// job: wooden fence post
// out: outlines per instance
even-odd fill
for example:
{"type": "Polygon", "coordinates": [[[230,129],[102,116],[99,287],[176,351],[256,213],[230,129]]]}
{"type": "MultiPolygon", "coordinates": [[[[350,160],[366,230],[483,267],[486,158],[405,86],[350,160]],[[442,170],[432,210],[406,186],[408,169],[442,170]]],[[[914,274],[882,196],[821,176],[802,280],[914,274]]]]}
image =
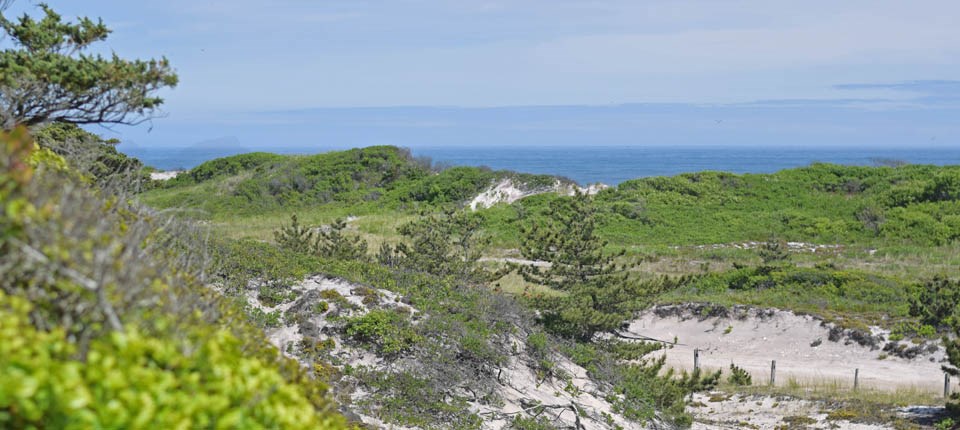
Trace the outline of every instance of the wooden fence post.
{"type": "Polygon", "coordinates": [[[699,354],[700,350],[696,347],[694,350],[694,369],[695,371],[699,369],[700,367],[700,359],[699,354]]]}
{"type": "Polygon", "coordinates": [[[776,361],[772,359],[771,363],[770,380],[770,385],[773,386],[775,385],[776,369],[776,361]]]}
{"type": "Polygon", "coordinates": [[[944,398],[949,398],[950,394],[950,378],[949,374],[944,373],[944,398]]]}
{"type": "Polygon", "coordinates": [[[854,383],[853,388],[855,391],[858,390],[859,384],[859,368],[855,369],[854,383]]]}

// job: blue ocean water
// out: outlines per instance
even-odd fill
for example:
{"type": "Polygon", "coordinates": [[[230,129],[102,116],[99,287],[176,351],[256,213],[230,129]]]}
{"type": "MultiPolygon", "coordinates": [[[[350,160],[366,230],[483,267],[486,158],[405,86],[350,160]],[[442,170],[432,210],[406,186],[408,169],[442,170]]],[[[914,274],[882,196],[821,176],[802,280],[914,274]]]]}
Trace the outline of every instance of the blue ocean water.
{"type": "Polygon", "coordinates": [[[810,148],[713,147],[705,148],[622,147],[596,147],[436,148],[415,149],[414,154],[430,156],[435,161],[442,161],[455,165],[488,166],[495,169],[507,169],[521,172],[563,175],[583,185],[599,182],[611,185],[639,177],[664,176],[708,170],[738,173],[771,173],[782,169],[806,166],[815,162],[823,162],[851,165],[875,165],[885,160],[899,160],[914,164],[932,164],[941,165],[960,164],[960,148],[954,149],[935,148],[923,149],[810,148]]]}
{"type": "MultiPolygon", "coordinates": [[[[435,161],[452,165],[485,166],[495,169],[507,169],[520,172],[550,174],[564,176],[584,185],[598,182],[614,185],[632,178],[668,175],[709,170],[739,173],[769,173],[788,168],[800,167],[819,162],[853,165],[875,165],[881,160],[899,160],[915,164],[934,164],[941,165],[960,164],[960,148],[916,148],[912,149],[828,148],[684,147],[679,148],[627,146],[517,146],[513,147],[435,147],[413,148],[413,154],[431,157],[435,161]]],[[[150,165],[162,169],[190,168],[204,161],[230,154],[216,151],[178,151],[141,150],[130,152],[150,165]]],[[[277,149],[273,152],[300,153],[304,151],[277,149]]]]}

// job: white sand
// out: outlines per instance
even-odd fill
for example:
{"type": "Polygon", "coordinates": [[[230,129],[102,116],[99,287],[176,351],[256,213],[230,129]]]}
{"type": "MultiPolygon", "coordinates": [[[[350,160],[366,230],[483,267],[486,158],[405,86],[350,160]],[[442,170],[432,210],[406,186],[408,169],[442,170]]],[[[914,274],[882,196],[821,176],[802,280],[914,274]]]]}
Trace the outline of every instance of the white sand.
{"type": "MultiPolygon", "coordinates": [[[[668,341],[676,338],[680,344],[664,351],[668,365],[681,369],[693,369],[694,348],[699,348],[701,366],[706,369],[727,369],[733,363],[749,371],[755,383],[767,383],[770,374],[771,360],[776,360],[776,384],[784,384],[792,378],[801,382],[835,382],[852,387],[855,369],[859,369],[860,386],[888,390],[916,388],[942,394],[944,376],[940,362],[944,357],[943,349],[908,360],[892,356],[880,360],[883,351],[862,346],[842,339],[838,342],[828,340],[829,328],[813,317],[797,315],[786,311],[775,311],[772,316],[766,319],[753,315],[742,320],[727,318],[708,318],[702,320],[691,315],[659,318],[652,312],[646,313],[630,324],[628,332],[668,341]],[[819,338],[822,342],[816,347],[810,346],[819,338]]],[[[958,388],[953,380],[953,391],[958,388]]]]}
{"type": "Polygon", "coordinates": [[[163,181],[175,178],[184,171],[163,171],[161,172],[151,172],[150,175],[151,180],[156,180],[163,181]]]}
{"type": "Polygon", "coordinates": [[[608,188],[608,186],[600,183],[587,186],[588,187],[580,187],[573,184],[564,184],[558,179],[552,186],[534,189],[526,189],[523,184],[516,184],[512,179],[504,179],[477,195],[468,205],[473,210],[488,208],[500,203],[511,204],[518,200],[534,195],[553,192],[563,195],[574,195],[577,191],[589,195],[593,195],[604,189],[608,188]]]}

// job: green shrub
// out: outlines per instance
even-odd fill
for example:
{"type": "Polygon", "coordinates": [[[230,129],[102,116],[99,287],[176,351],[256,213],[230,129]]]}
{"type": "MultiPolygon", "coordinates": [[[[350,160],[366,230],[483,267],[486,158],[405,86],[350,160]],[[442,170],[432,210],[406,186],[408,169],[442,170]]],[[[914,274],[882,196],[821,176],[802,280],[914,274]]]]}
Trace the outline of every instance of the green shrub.
{"type": "Polygon", "coordinates": [[[948,327],[960,324],[960,281],[952,280],[945,277],[937,276],[917,288],[917,293],[910,298],[910,314],[918,318],[922,324],[937,327],[948,327]]]}
{"type": "Polygon", "coordinates": [[[527,339],[528,355],[535,357],[542,357],[547,355],[549,351],[547,346],[548,339],[546,334],[542,332],[535,332],[528,335],[527,339]]]}
{"type": "Polygon", "coordinates": [[[5,381],[0,386],[0,427],[23,428],[140,428],[151,427],[174,428],[344,428],[344,422],[334,416],[318,416],[302,388],[287,382],[271,364],[244,356],[241,350],[242,343],[226,331],[201,334],[196,338],[198,349],[185,354],[178,342],[147,336],[134,329],[114,333],[91,342],[84,361],[77,358],[76,349],[66,338],[62,330],[47,332],[38,331],[30,324],[28,315],[32,307],[23,300],[0,293],[0,373],[5,381]]]}
{"type": "Polygon", "coordinates": [[[556,428],[549,420],[543,417],[530,417],[528,418],[517,415],[512,421],[509,428],[515,430],[552,430],[556,428]]]}
{"type": "Polygon", "coordinates": [[[137,428],[149,426],[168,428],[213,428],[219,425],[242,428],[343,428],[343,422],[325,395],[326,385],[307,377],[296,364],[282,357],[237,307],[206,286],[210,251],[192,229],[132,203],[120,188],[104,189],[78,179],[75,173],[41,163],[34,169],[28,161],[34,145],[21,132],[0,135],[0,294],[0,428],[137,428]]]}
{"type": "Polygon", "coordinates": [[[730,368],[730,374],[728,377],[728,382],[734,385],[739,386],[748,386],[752,385],[752,376],[745,370],[731,363],[730,368]]]}
{"type": "Polygon", "coordinates": [[[394,355],[406,351],[422,340],[420,336],[413,329],[407,316],[394,311],[377,309],[360,316],[348,319],[344,328],[345,335],[357,341],[374,345],[378,352],[384,355],[394,355]]]}
{"type": "Polygon", "coordinates": [[[449,387],[439,387],[436,382],[409,372],[389,372],[377,371],[360,368],[352,374],[374,390],[370,396],[360,401],[360,405],[375,413],[384,421],[410,427],[429,429],[477,430],[481,427],[482,419],[470,411],[465,399],[459,396],[451,396],[448,391],[449,387]]]}

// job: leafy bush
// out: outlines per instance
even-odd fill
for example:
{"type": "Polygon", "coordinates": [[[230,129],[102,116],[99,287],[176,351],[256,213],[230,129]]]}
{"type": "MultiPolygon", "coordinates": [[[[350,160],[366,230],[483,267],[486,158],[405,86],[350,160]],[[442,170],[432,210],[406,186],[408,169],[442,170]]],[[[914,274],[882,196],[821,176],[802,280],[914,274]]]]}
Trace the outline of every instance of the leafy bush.
{"type": "Polygon", "coordinates": [[[346,335],[354,340],[374,344],[380,353],[388,356],[398,354],[408,350],[423,339],[413,330],[407,315],[394,311],[377,309],[360,316],[347,320],[344,330],[346,335]]]}
{"type": "Polygon", "coordinates": [[[152,188],[153,184],[145,167],[140,160],[127,156],[116,149],[117,140],[105,140],[74,125],[55,123],[45,126],[36,132],[36,141],[41,148],[48,149],[67,160],[72,169],[101,187],[119,187],[126,191],[142,191],[152,188]]]}
{"type": "Polygon", "coordinates": [[[140,427],[141,421],[167,427],[213,427],[217,426],[301,428],[306,425],[340,429],[343,423],[326,397],[324,384],[308,378],[297,366],[281,356],[233,304],[206,287],[210,251],[194,230],[132,203],[120,190],[92,189],[73,173],[39,163],[35,170],[29,161],[34,146],[23,131],[0,136],[0,253],[0,369],[4,382],[0,387],[0,427],[65,426],[83,428],[140,427]]]}
{"type": "Polygon", "coordinates": [[[960,282],[939,276],[926,282],[917,288],[918,292],[910,298],[910,314],[918,318],[921,323],[936,327],[948,327],[960,324],[960,286],[960,282]]]}
{"type": "Polygon", "coordinates": [[[645,420],[652,418],[657,411],[662,412],[673,419],[675,426],[686,427],[692,423],[692,419],[685,411],[685,398],[690,392],[706,391],[715,387],[720,377],[720,371],[704,375],[699,368],[690,373],[684,372],[677,378],[672,368],[660,374],[665,362],[665,356],[645,365],[628,364],[619,373],[621,380],[613,389],[623,397],[614,404],[625,416],[632,419],[645,420]]]}
{"type": "Polygon", "coordinates": [[[376,371],[362,368],[353,371],[353,375],[375,391],[375,395],[361,401],[361,405],[369,408],[387,422],[416,428],[437,429],[474,430],[481,428],[482,419],[470,411],[463,397],[449,395],[448,386],[441,389],[431,380],[406,371],[390,372],[376,371]]]}
{"type": "Polygon", "coordinates": [[[344,428],[342,418],[317,415],[303,388],[285,381],[280,373],[268,363],[247,356],[241,351],[242,343],[225,330],[200,334],[185,354],[184,348],[190,345],[145,335],[134,329],[113,333],[93,341],[85,352],[85,359],[79,359],[75,345],[68,341],[62,329],[45,332],[37,330],[30,324],[28,316],[32,308],[26,301],[0,292],[0,372],[5,381],[0,386],[0,427],[25,428],[137,428],[152,427],[175,428],[344,428]]]}
{"type": "Polygon", "coordinates": [[[909,318],[909,304],[913,290],[909,284],[894,278],[887,278],[861,272],[840,270],[826,266],[812,268],[783,265],[774,267],[741,268],[697,277],[681,284],[677,289],[669,291],[658,299],[662,302],[690,302],[713,303],[726,306],[743,304],[765,307],[774,307],[818,315],[827,319],[837,318],[840,323],[851,324],[860,318],[871,324],[889,324],[889,319],[909,318]]]}
{"type": "Polygon", "coordinates": [[[556,428],[546,417],[533,417],[527,418],[517,415],[512,421],[509,428],[515,430],[552,430],[556,428]]]}

